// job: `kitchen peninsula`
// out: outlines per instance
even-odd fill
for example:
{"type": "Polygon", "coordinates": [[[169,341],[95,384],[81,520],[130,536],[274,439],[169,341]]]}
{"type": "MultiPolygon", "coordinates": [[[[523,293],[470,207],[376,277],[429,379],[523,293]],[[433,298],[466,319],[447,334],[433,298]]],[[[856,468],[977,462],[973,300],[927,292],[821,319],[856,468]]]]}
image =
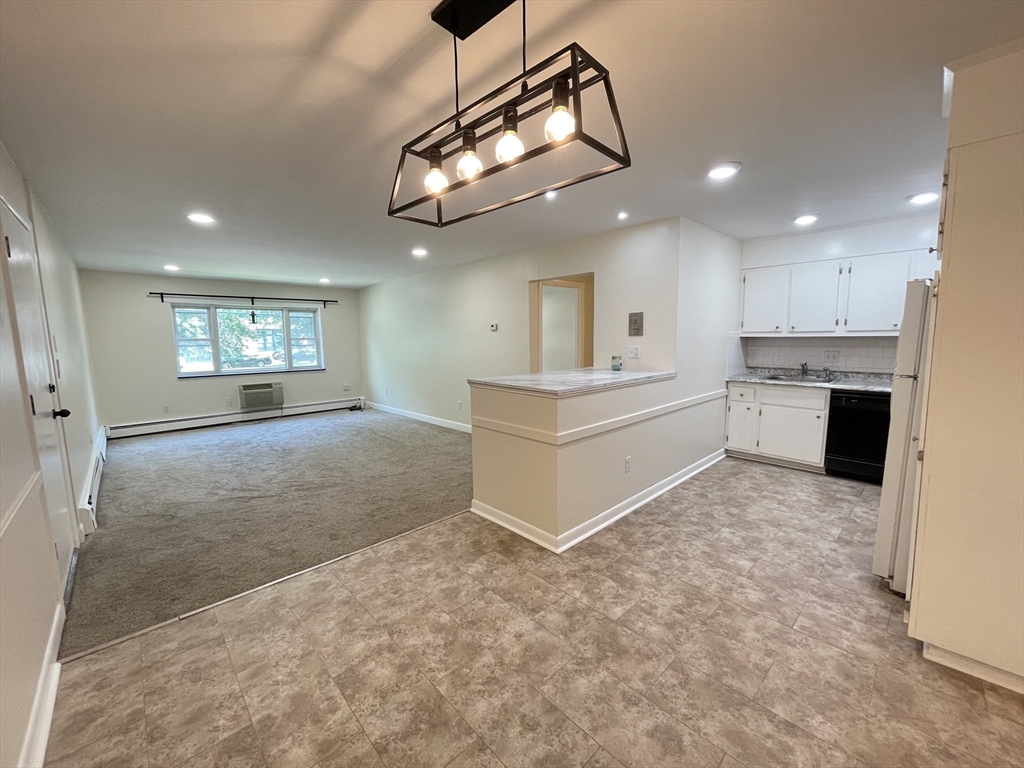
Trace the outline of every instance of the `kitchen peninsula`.
{"type": "Polygon", "coordinates": [[[611,370],[591,368],[470,380],[473,445],[474,512],[557,552],[572,546],[658,493],[657,485],[673,471],[665,468],[671,459],[656,450],[661,433],[672,428],[668,415],[682,406],[672,401],[673,370],[611,370]]]}

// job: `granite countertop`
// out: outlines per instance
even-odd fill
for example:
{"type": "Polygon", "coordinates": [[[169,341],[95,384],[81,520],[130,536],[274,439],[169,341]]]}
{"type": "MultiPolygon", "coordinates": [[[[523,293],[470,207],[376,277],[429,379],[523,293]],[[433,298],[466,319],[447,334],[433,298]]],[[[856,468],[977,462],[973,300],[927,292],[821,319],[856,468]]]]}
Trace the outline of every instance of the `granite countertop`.
{"type": "MultiPolygon", "coordinates": [[[[831,381],[782,381],[766,379],[775,371],[748,371],[747,373],[734,375],[727,378],[727,382],[748,383],[771,385],[822,388],[833,390],[891,393],[892,389],[892,376],[883,374],[870,374],[838,373],[836,378],[831,381]]],[[[790,375],[798,372],[786,370],[777,372],[786,375],[790,375]]]]}
{"type": "Polygon", "coordinates": [[[607,368],[585,368],[563,371],[524,374],[467,380],[470,385],[533,393],[553,397],[572,396],[594,391],[674,378],[676,371],[625,369],[621,371],[613,371],[607,368]]]}

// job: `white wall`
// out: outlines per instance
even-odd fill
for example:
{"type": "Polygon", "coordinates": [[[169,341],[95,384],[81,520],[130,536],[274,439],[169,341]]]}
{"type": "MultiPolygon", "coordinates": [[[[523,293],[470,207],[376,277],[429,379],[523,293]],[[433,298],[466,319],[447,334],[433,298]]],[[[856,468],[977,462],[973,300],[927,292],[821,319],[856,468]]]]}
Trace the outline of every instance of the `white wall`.
{"type": "Polygon", "coordinates": [[[83,270],[79,273],[100,418],[104,425],[113,426],[225,413],[238,410],[238,384],[271,380],[284,382],[285,405],[314,403],[363,395],[363,380],[356,292],[349,289],[210,280],[83,270]],[[151,291],[327,298],[340,301],[321,310],[323,346],[326,370],[178,379],[170,303],[147,295],[151,291]],[[343,391],[343,384],[351,385],[351,391],[343,391]],[[169,414],[162,411],[163,404],[169,406],[169,414]]]}
{"type": "Polygon", "coordinates": [[[640,225],[371,286],[360,291],[360,319],[367,376],[366,398],[373,402],[468,425],[470,420],[468,379],[529,372],[529,281],[594,272],[594,365],[608,367],[612,355],[622,355],[627,367],[675,369],[679,257],[679,219],[670,219],[640,225]],[[628,337],[628,312],[645,312],[645,335],[639,339],[628,337]],[[626,360],[627,345],[633,341],[641,344],[641,359],[626,360]],[[493,321],[499,324],[498,332],[488,330],[493,321]]]}
{"type": "Polygon", "coordinates": [[[888,253],[926,249],[936,245],[938,225],[938,213],[928,214],[866,224],[853,227],[750,240],[742,244],[742,269],[888,253]]]}
{"type": "Polygon", "coordinates": [[[57,383],[60,406],[71,411],[71,416],[62,420],[74,493],[73,503],[77,504],[86,486],[90,483],[96,443],[102,432],[96,408],[91,363],[86,336],[85,319],[77,269],[68,251],[52,226],[44,209],[33,193],[31,197],[32,215],[40,267],[47,321],[51,337],[51,347],[57,371],[57,383]]]}

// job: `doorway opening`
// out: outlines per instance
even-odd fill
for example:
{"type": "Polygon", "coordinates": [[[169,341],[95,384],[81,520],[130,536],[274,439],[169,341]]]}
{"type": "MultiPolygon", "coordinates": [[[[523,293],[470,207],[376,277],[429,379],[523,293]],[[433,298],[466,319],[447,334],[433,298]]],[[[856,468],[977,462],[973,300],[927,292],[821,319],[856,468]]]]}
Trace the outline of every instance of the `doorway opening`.
{"type": "Polygon", "coordinates": [[[530,295],[530,371],[534,373],[581,368],[593,366],[594,350],[594,273],[587,273],[532,281],[529,285],[530,295]]]}

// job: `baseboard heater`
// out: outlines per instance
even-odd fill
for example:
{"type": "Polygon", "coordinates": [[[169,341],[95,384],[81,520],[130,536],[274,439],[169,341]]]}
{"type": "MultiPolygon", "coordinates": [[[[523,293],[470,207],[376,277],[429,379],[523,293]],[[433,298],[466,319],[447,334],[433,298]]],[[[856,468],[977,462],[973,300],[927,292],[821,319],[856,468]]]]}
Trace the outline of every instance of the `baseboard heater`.
{"type": "Polygon", "coordinates": [[[364,407],[363,397],[354,397],[336,400],[296,405],[247,408],[243,411],[229,412],[192,417],[110,426],[106,427],[107,437],[111,439],[140,435],[257,420],[325,411],[364,407]]]}
{"type": "Polygon", "coordinates": [[[90,534],[97,529],[96,509],[103,470],[105,464],[106,434],[100,434],[101,439],[95,450],[95,458],[89,483],[84,490],[77,509],[79,529],[85,534],[90,534]]]}

